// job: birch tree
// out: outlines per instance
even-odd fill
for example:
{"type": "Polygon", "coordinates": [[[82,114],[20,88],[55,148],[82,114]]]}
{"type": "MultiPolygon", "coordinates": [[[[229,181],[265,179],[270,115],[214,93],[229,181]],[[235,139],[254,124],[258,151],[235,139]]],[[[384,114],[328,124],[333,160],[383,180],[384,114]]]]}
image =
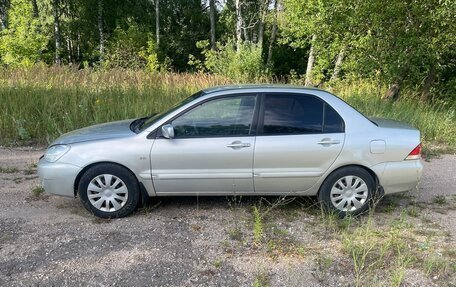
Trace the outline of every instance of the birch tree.
{"type": "Polygon", "coordinates": [[[155,0],[155,20],[156,28],[155,32],[156,36],[156,44],[157,48],[159,47],[160,43],[160,7],[159,0],[155,0]]]}
{"type": "MultiPolygon", "coordinates": [[[[60,6],[59,8],[60,1],[58,0],[52,0],[52,5],[54,25],[54,29],[55,49],[55,58],[54,62],[57,66],[61,64],[61,43],[60,22],[60,6]]],[[[34,14],[38,13],[37,6],[36,8],[34,4],[33,6],[34,14]]]]}
{"type": "Polygon", "coordinates": [[[236,42],[236,50],[239,52],[241,48],[242,40],[242,23],[243,25],[241,10],[241,0],[235,0],[235,14],[236,14],[235,18],[236,24],[235,28],[236,42]]]}
{"type": "Polygon", "coordinates": [[[104,8],[103,0],[98,0],[98,18],[97,16],[98,22],[99,42],[99,53],[100,57],[99,59],[100,63],[103,63],[104,58],[105,42],[104,28],[103,25],[104,20],[103,16],[104,8]]]}
{"type": "Polygon", "coordinates": [[[210,36],[211,48],[212,50],[216,50],[216,13],[215,0],[209,0],[210,21],[210,36]]]}

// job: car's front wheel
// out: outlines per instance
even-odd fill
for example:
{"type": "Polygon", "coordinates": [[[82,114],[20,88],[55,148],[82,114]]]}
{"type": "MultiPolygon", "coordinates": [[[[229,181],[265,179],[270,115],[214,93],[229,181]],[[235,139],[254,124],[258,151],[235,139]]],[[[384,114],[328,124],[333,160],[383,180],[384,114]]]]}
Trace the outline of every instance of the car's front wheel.
{"type": "Polygon", "coordinates": [[[357,215],[366,211],[372,203],[376,186],[374,179],[365,169],[354,166],[349,167],[345,167],[335,171],[328,176],[322,185],[319,194],[319,200],[325,209],[330,212],[334,212],[343,217],[350,215],[357,215]]]}
{"type": "Polygon", "coordinates": [[[114,218],[125,217],[134,211],[138,205],[140,197],[139,185],[134,175],[127,169],[118,165],[109,163],[105,163],[96,165],[88,169],[82,176],[79,182],[78,190],[80,198],[85,208],[97,216],[103,218],[114,218]]]}

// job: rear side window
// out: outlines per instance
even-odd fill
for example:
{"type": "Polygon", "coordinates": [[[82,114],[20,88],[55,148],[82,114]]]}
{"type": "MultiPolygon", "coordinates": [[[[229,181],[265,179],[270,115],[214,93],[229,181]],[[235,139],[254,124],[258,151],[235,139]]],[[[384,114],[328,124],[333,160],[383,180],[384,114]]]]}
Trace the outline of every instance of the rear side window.
{"type": "Polygon", "coordinates": [[[325,103],[324,106],[325,106],[324,121],[324,127],[323,132],[326,133],[343,133],[345,129],[344,123],[341,117],[340,116],[329,104],[325,103]]]}
{"type": "Polygon", "coordinates": [[[266,94],[264,100],[263,129],[263,134],[268,135],[295,134],[306,134],[329,133],[343,132],[344,128],[343,122],[339,115],[328,105],[317,97],[298,94],[266,94]]]}

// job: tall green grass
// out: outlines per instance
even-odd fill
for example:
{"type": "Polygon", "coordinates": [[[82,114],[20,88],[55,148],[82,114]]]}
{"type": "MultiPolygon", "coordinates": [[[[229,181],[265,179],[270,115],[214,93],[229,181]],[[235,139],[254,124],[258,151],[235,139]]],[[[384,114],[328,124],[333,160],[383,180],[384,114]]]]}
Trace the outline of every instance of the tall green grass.
{"type": "MultiPolygon", "coordinates": [[[[178,74],[172,73],[152,74],[145,71],[116,70],[100,71],[87,69],[79,70],[66,67],[37,67],[25,70],[0,69],[0,143],[5,145],[24,144],[46,144],[61,134],[71,130],[93,124],[122,119],[139,117],[164,110],[199,90],[208,87],[231,83],[229,79],[207,74],[178,74]]],[[[445,103],[433,104],[421,103],[410,100],[403,100],[392,103],[380,100],[377,94],[375,85],[366,82],[354,83],[342,83],[332,88],[333,92],[367,115],[386,117],[405,121],[420,129],[425,142],[456,146],[456,123],[455,107],[445,103]]]]}
{"type": "Polygon", "coordinates": [[[423,143],[428,147],[437,145],[444,149],[446,147],[453,151],[456,147],[456,95],[454,101],[450,102],[437,101],[433,102],[421,102],[417,96],[411,95],[402,95],[402,99],[395,101],[386,101],[381,99],[380,95],[385,92],[386,87],[378,92],[378,87],[372,83],[359,81],[352,83],[343,82],[333,88],[334,93],[336,94],[367,116],[374,117],[380,117],[393,119],[408,123],[421,131],[423,143]]]}

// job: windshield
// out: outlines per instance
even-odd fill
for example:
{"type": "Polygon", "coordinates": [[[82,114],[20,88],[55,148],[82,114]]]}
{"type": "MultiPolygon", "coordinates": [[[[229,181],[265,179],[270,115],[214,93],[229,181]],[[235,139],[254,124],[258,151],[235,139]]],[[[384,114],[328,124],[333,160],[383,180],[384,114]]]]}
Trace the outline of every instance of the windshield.
{"type": "Polygon", "coordinates": [[[192,101],[200,97],[205,94],[201,90],[193,95],[187,98],[183,101],[177,104],[170,109],[166,111],[156,114],[153,115],[147,118],[145,118],[141,125],[137,128],[136,129],[137,133],[139,133],[145,130],[153,124],[164,117],[192,101]]]}

